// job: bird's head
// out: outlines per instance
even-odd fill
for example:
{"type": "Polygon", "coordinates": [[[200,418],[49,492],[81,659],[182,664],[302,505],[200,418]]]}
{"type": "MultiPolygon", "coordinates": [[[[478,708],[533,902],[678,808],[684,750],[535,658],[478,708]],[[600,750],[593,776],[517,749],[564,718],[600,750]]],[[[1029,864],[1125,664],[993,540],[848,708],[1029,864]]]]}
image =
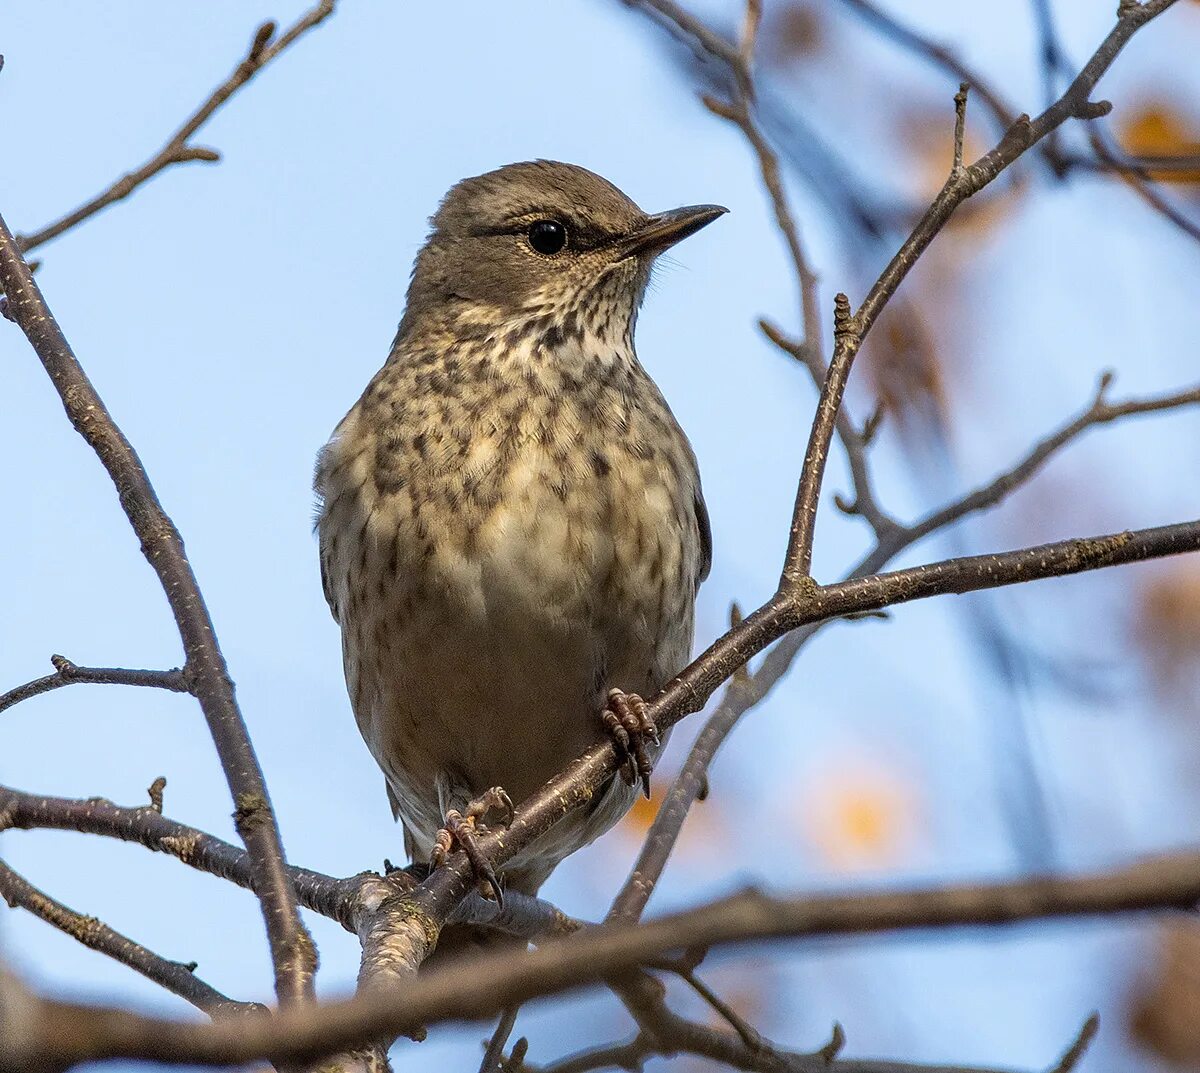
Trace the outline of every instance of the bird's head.
{"type": "Polygon", "coordinates": [[[404,322],[414,323],[427,315],[465,317],[491,329],[532,315],[579,316],[581,327],[627,333],[631,328],[657,255],[728,211],[717,205],[699,205],[648,215],[613,184],[582,167],[551,161],[517,163],[460,182],[449,191],[431,222],[432,232],[416,260],[404,322]]]}

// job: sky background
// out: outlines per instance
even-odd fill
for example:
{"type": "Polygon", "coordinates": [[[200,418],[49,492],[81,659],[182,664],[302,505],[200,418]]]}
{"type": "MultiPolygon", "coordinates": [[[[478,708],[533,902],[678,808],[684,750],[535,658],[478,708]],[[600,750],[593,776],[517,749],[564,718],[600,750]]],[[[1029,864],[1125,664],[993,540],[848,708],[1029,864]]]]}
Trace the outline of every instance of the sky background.
{"type": "MultiPolygon", "coordinates": [[[[338,13],[246,87],[195,140],[220,149],[224,162],[176,169],[41,251],[40,285],[88,373],[140,455],[184,538],[220,635],[293,862],[342,876],[404,856],[379,775],[355,729],[342,683],[338,633],[322,598],[312,526],[312,458],[386,355],[428,215],[455,180],[516,160],[549,156],[598,170],[650,211],[703,201],[727,204],[732,214],[676,249],[658,274],[639,323],[638,349],[697,448],[715,535],[714,572],[699,596],[697,638],[706,643],[722,631],[732,599],[752,608],[774,588],[815,394],[811,384],[754,330],[763,314],[796,332],[796,292],[750,157],[739,137],[696,103],[687,56],[617,0],[419,6],[343,0],[338,13]]],[[[1200,566],[1192,559],[899,608],[890,621],[831,626],[726,746],[651,911],[689,905],[752,882],[778,890],[848,889],[1101,866],[1195,842],[1200,810],[1194,629],[1200,629],[1200,566]]],[[[989,477],[1089,400],[1100,369],[1118,370],[1116,397],[1179,388],[1198,378],[1200,248],[1115,183],[1084,177],[1062,184],[1030,160],[965,227],[942,237],[904,286],[932,341],[923,365],[888,353],[905,325],[879,334],[857,371],[849,402],[860,420],[882,389],[899,400],[873,456],[884,505],[906,520],[989,477]]],[[[710,977],[769,1036],[800,1050],[822,1045],[835,1019],[848,1031],[847,1055],[1039,1069],[1050,1064],[1094,1008],[1105,1025],[1084,1069],[1147,1070],[1155,1059],[1129,1037],[1130,1012],[1162,972],[1169,935],[1154,922],[1125,919],[803,944],[723,954],[710,977]]],[[[0,170],[0,211],[16,231],[41,227],[146,158],[242,56],[257,17],[295,18],[302,4],[54,2],[9,6],[0,19],[7,166],[0,170]]],[[[48,380],[17,329],[0,325],[0,461],[8,504],[0,524],[0,690],[46,673],[52,651],[86,665],[177,666],[176,629],[98,462],[69,426],[48,380]]],[[[828,0],[806,14],[774,7],[763,30],[764,96],[776,118],[802,117],[847,164],[856,194],[886,214],[926,201],[948,166],[954,83],[902,54],[828,0]]],[[[226,786],[196,703],[156,691],[78,686],[27,702],[3,715],[0,779],[29,791],[139,803],[155,776],[167,777],[166,814],[234,840],[226,786]]],[[[237,999],[269,997],[269,961],[253,897],[142,848],[68,834],[14,832],[3,837],[4,858],[44,890],[172,958],[200,961],[200,975],[237,999]]],[[[1196,517],[1200,419],[1184,412],[1092,432],[998,511],[907,553],[906,562],[1196,517]]],[[[1187,0],[1136,38],[1103,84],[1117,131],[1200,130],[1200,4],[1187,0]]],[[[1028,4],[906,3],[904,14],[985,70],[1019,108],[1035,110],[1042,94],[1028,4]]],[[[4,954],[42,989],[185,1013],[184,1004],[23,913],[0,915],[4,954]]],[[[828,311],[836,289],[859,299],[900,238],[856,239],[835,199],[804,177],[812,155],[775,127],[797,164],[788,182],[828,311]]],[[[543,893],[577,916],[599,917],[625,875],[647,817],[644,811],[560,868],[543,893]]],[[[518,1027],[539,1063],[628,1030],[616,1001],[598,993],[525,1011],[518,1027]]],[[[826,506],[818,527],[815,572],[831,580],[867,549],[866,527],[826,506]]],[[[476,1068],[479,1025],[396,1049],[398,1069],[476,1068]]],[[[1081,63],[1108,30],[1114,5],[1062,0],[1055,8],[1068,57],[1081,63]]],[[[360,950],[338,926],[311,916],[326,995],[352,987],[360,950]]],[[[660,792],[700,722],[677,730],[657,782],[660,792]]],[[[996,132],[974,112],[969,144],[982,150],[996,132]]],[[[697,9],[732,26],[736,9],[712,2],[697,9]]],[[[826,495],[848,487],[840,459],[830,470],[826,495]]]]}

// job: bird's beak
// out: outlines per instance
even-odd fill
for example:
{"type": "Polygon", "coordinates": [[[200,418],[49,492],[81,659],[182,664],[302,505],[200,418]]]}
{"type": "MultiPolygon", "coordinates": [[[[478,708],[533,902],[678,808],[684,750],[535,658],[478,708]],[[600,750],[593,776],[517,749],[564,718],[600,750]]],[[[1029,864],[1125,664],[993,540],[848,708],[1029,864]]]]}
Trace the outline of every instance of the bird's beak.
{"type": "Polygon", "coordinates": [[[623,260],[632,256],[655,256],[709,224],[729,211],[725,207],[717,205],[695,205],[672,210],[647,217],[642,226],[616,244],[614,260],[623,260]]]}

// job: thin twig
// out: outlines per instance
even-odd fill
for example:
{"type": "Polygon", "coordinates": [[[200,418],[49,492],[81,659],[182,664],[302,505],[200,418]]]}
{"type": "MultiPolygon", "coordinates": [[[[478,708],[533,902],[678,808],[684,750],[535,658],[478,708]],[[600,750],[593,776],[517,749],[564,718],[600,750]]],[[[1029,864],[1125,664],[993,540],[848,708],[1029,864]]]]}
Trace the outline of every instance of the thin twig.
{"type": "MultiPolygon", "coordinates": [[[[1042,76],[1043,107],[1048,107],[1056,97],[1059,75],[1067,70],[1067,62],[1058,38],[1050,0],[1032,0],[1032,8],[1040,42],[1039,57],[1042,76]]],[[[1047,140],[1047,151],[1055,158],[1058,154],[1058,133],[1053,131],[1047,140]]]]}
{"type": "Polygon", "coordinates": [[[1098,1014],[1092,1013],[1085,1021],[1075,1039],[1049,1073],[1068,1073],[1076,1067],[1099,1031],[1100,1021],[1098,1014]]]}
{"type": "Polygon", "coordinates": [[[51,660],[55,668],[54,673],[16,687],[0,695],[0,712],[32,697],[73,684],[115,684],[131,686],[159,688],[175,692],[190,692],[190,687],[185,671],[181,668],[166,670],[82,667],[59,655],[53,655],[51,660]]]}
{"type": "Polygon", "coordinates": [[[969,87],[969,83],[962,82],[954,99],[955,109],[955,123],[953,141],[953,151],[951,175],[955,178],[959,177],[963,170],[964,141],[969,87]]]}
{"type": "Polygon", "coordinates": [[[478,1073],[498,1073],[502,1068],[502,1061],[507,1042],[514,1028],[520,1007],[515,1004],[502,1011],[497,1026],[489,1040],[478,1073]]]}
{"type": "Polygon", "coordinates": [[[190,145],[190,140],[224,103],[303,34],[334,13],[334,0],[322,0],[277,38],[273,38],[277,25],[269,20],[258,27],[245,56],[224,82],[213,91],[155,154],[139,167],[116,180],[102,192],[60,218],[29,234],[17,236],[18,247],[24,254],[57,237],[115,203],[128,197],[155,176],[174,165],[197,161],[213,163],[220,160],[220,154],[211,148],[190,145]]]}
{"type": "MultiPolygon", "coordinates": [[[[735,50],[724,48],[712,54],[730,66],[733,99],[727,103],[708,96],[700,97],[708,110],[730,122],[740,130],[754,153],[779,231],[783,237],[798,285],[802,339],[787,348],[808,371],[819,390],[826,376],[825,362],[821,356],[822,340],[817,276],[807,257],[796,220],[784,188],[778,157],[753,114],[757,95],[752,66],[758,30],[761,22],[761,6],[747,5],[741,36],[735,50]]],[[[865,458],[866,441],[847,414],[838,414],[836,430],[845,449],[855,490],[855,500],[845,510],[862,515],[878,536],[883,536],[892,522],[877,505],[865,458]]],[[[648,4],[662,17],[683,18],[674,5],[648,4]]],[[[677,28],[686,33],[694,33],[694,20],[690,19],[677,28]]],[[[710,31],[698,40],[710,42],[718,36],[710,31]]],[[[763,332],[771,333],[773,329],[762,321],[763,332]]]]}
{"type": "Polygon", "coordinates": [[[78,913],[45,894],[0,860],[0,895],[11,907],[24,909],[88,947],[113,958],[212,1016],[266,1012],[260,1004],[236,1001],[218,991],[195,975],[196,963],[184,963],[168,960],[116,931],[96,918],[78,913]]]}

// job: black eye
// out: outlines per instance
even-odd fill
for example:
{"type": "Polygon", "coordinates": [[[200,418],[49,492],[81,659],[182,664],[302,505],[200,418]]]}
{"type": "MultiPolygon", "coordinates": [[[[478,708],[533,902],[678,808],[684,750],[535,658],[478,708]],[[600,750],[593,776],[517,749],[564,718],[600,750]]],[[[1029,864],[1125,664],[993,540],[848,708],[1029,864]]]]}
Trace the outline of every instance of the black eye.
{"type": "Polygon", "coordinates": [[[528,229],[528,240],[534,250],[545,255],[552,255],[561,251],[567,245],[567,232],[563,224],[555,220],[546,219],[534,222],[528,229]]]}

